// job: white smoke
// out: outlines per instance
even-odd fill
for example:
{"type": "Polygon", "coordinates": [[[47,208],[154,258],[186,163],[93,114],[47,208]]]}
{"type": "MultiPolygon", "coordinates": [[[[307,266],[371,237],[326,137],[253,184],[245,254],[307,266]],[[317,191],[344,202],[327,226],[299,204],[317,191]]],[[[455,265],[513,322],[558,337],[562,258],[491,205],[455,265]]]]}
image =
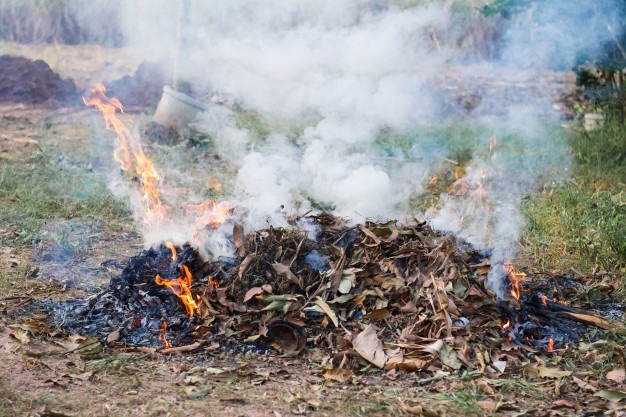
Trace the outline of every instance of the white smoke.
{"type": "MultiPolygon", "coordinates": [[[[553,1],[530,25],[525,17],[510,22],[499,62],[467,62],[467,56],[481,56],[458,47],[480,37],[471,22],[482,25],[484,33],[494,33],[494,26],[475,12],[467,12],[465,20],[454,16],[455,5],[481,6],[470,1],[425,2],[423,6],[397,7],[401,2],[338,0],[243,0],[235,2],[209,1],[191,2],[191,14],[185,25],[186,47],[182,54],[182,76],[193,85],[237,105],[230,108],[213,104],[196,126],[212,136],[217,151],[234,167],[236,173],[227,199],[242,210],[245,227],[256,228],[284,224],[284,214],[324,208],[359,221],[369,217],[411,219],[420,214],[410,201],[423,192],[430,177],[445,168],[461,149],[472,156],[464,176],[457,185],[467,187],[464,194],[452,192],[441,196],[442,208],[424,213],[436,228],[454,233],[491,255],[494,265],[514,257],[523,224],[519,201],[545,183],[566,177],[569,163],[567,147],[547,125],[545,118],[555,117],[550,108],[556,95],[539,82],[556,78],[539,71],[556,60],[562,68],[572,63],[581,44],[587,50],[612,35],[606,29],[607,24],[618,32],[618,21],[593,22],[594,35],[577,29],[591,11],[565,1],[553,1]],[[462,117],[450,119],[449,97],[469,91],[478,98],[477,119],[465,116],[462,102],[456,110],[462,117]],[[255,113],[270,126],[271,132],[260,139],[254,129],[240,127],[235,118],[238,109],[255,113]],[[458,122],[471,128],[450,138],[450,125],[458,122]],[[496,148],[488,153],[489,138],[496,134],[496,148]],[[491,85],[509,86],[494,94],[491,85]]],[[[174,58],[176,12],[175,1],[126,1],[120,6],[127,42],[159,58],[174,58]]],[[[477,104],[467,101],[470,110],[477,104]]]]}

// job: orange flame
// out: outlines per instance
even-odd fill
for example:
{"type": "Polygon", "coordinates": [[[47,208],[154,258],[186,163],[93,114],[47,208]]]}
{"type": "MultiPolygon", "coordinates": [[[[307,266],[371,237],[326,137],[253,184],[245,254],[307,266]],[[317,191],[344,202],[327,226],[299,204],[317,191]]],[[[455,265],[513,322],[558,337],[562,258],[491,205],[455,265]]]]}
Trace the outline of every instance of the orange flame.
{"type": "Polygon", "coordinates": [[[119,163],[122,170],[129,171],[135,164],[135,170],[142,182],[143,197],[147,210],[143,220],[147,223],[151,223],[152,219],[162,220],[167,208],[162,203],[159,196],[158,185],[161,179],[156,171],[152,162],[144,153],[138,139],[134,137],[121,120],[116,117],[116,111],[123,113],[123,106],[117,98],[110,98],[105,95],[106,88],[100,83],[89,90],[91,98],[82,97],[85,105],[94,107],[101,111],[105,120],[106,128],[115,132],[119,145],[114,151],[114,159],[119,163]]]}
{"type": "Polygon", "coordinates": [[[505,331],[510,329],[511,328],[511,324],[510,320],[511,319],[507,320],[507,322],[501,325],[502,329],[503,330],[505,331]]]}
{"type": "Polygon", "coordinates": [[[158,285],[164,285],[171,289],[182,301],[189,316],[193,316],[194,311],[198,309],[198,305],[194,299],[190,291],[192,275],[187,267],[183,265],[185,276],[182,278],[176,278],[169,280],[163,280],[158,273],[156,276],[155,281],[158,285]]]}
{"type": "Polygon", "coordinates": [[[551,338],[550,337],[548,344],[548,352],[553,352],[554,350],[554,340],[551,338]]]}
{"type": "Polygon", "coordinates": [[[171,259],[173,260],[171,261],[176,261],[177,252],[172,242],[167,242],[166,245],[167,249],[168,247],[172,253],[171,259]]]}
{"type": "Polygon", "coordinates": [[[541,298],[543,304],[547,306],[547,297],[546,295],[542,295],[541,298]]]}
{"type": "Polygon", "coordinates": [[[163,321],[158,338],[164,345],[165,348],[171,348],[172,346],[171,342],[168,341],[166,337],[166,333],[167,325],[166,321],[163,321]]]}
{"type": "Polygon", "coordinates": [[[433,185],[437,183],[437,176],[433,176],[428,183],[429,185],[433,185]]]}
{"type": "Polygon", "coordinates": [[[218,194],[222,194],[222,183],[218,180],[214,178],[210,177],[207,177],[205,184],[206,187],[211,190],[215,193],[218,194]]]}
{"type": "Polygon", "coordinates": [[[509,279],[510,285],[510,293],[515,299],[519,300],[521,297],[522,286],[521,288],[520,280],[523,282],[526,276],[526,274],[522,272],[516,272],[511,261],[507,261],[503,263],[503,268],[509,279]]]}
{"type": "Polygon", "coordinates": [[[219,284],[217,281],[213,280],[211,276],[208,276],[207,279],[207,284],[210,288],[215,289],[219,288],[219,284]]]}
{"type": "Polygon", "coordinates": [[[185,205],[184,207],[187,215],[194,213],[197,217],[199,222],[212,228],[214,228],[225,222],[230,214],[233,207],[229,203],[225,202],[218,203],[214,200],[207,200],[202,203],[194,205],[185,205]]]}

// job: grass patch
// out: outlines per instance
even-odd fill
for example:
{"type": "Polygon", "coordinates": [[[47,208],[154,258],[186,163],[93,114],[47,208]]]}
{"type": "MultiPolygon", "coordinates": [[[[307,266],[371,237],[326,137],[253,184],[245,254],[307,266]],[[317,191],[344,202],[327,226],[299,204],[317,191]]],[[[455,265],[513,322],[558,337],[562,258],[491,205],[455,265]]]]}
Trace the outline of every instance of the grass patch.
{"type": "Polygon", "coordinates": [[[527,221],[523,242],[523,262],[548,270],[555,269],[563,271],[573,268],[585,274],[590,273],[595,266],[608,270],[626,270],[626,127],[614,121],[610,121],[601,128],[590,132],[579,129],[572,129],[569,138],[576,164],[573,177],[564,183],[546,189],[540,194],[531,197],[524,203],[524,211],[527,221]]]}
{"type": "Polygon", "coordinates": [[[37,243],[41,238],[41,230],[48,221],[60,219],[95,219],[106,222],[126,222],[130,220],[130,212],[124,204],[115,198],[107,187],[103,177],[84,169],[54,163],[49,156],[41,152],[36,152],[25,162],[4,160],[0,168],[0,216],[5,224],[15,225],[18,243],[25,244],[37,243]]]}

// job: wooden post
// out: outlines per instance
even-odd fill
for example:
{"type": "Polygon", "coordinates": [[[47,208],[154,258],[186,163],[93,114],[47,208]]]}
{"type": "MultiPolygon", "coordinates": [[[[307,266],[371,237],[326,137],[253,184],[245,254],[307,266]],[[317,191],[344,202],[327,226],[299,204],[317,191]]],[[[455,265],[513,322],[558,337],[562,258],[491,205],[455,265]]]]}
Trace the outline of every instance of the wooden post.
{"type": "Polygon", "coordinates": [[[174,66],[172,86],[174,90],[178,90],[180,85],[181,78],[180,73],[181,67],[184,67],[181,56],[182,56],[181,51],[186,48],[185,30],[189,20],[190,0],[178,0],[178,7],[176,31],[174,66]]]}

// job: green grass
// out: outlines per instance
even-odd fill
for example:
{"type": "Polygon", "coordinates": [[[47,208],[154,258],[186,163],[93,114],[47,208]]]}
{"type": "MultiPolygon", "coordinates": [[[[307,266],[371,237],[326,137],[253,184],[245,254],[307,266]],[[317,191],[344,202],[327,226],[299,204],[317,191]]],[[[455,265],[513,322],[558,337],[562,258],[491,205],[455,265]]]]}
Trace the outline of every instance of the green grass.
{"type": "Polygon", "coordinates": [[[66,166],[55,162],[51,156],[41,152],[36,152],[26,162],[4,160],[0,166],[0,216],[2,223],[13,225],[19,244],[32,244],[41,240],[41,232],[47,222],[63,219],[73,220],[86,219],[108,222],[126,222],[130,220],[128,208],[121,202],[115,198],[107,187],[104,176],[89,171],[79,167],[66,166]]]}
{"type": "Polygon", "coordinates": [[[589,274],[594,266],[611,271],[626,270],[626,127],[616,122],[609,122],[600,129],[589,132],[579,128],[572,129],[569,138],[576,164],[573,176],[562,184],[556,184],[525,200],[524,211],[527,221],[523,242],[525,262],[546,269],[567,270],[572,267],[584,274],[589,274]]]}

